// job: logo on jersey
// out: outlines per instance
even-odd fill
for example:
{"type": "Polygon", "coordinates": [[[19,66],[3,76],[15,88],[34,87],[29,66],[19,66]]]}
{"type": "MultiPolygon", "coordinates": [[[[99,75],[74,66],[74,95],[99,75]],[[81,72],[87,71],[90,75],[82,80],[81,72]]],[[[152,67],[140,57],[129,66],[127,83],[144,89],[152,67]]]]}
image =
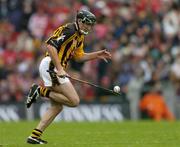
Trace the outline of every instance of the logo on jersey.
{"type": "Polygon", "coordinates": [[[63,41],[66,35],[65,36],[62,32],[61,36],[58,37],[57,40],[58,41],[62,40],[63,41]]]}

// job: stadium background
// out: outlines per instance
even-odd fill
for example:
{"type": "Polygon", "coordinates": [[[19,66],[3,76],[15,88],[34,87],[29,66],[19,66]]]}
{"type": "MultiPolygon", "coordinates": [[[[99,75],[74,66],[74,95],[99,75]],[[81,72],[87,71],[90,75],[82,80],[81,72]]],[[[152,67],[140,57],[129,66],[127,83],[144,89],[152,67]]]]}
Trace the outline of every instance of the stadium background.
{"type": "Polygon", "coordinates": [[[38,118],[48,106],[46,100],[39,102],[30,110],[26,111],[24,104],[29,88],[33,82],[41,83],[38,73],[38,65],[45,52],[45,46],[44,42],[53,30],[63,23],[74,21],[75,16],[78,9],[90,9],[97,17],[97,24],[91,34],[86,37],[85,46],[85,51],[89,52],[106,48],[113,54],[113,60],[107,64],[103,61],[97,60],[85,63],[81,63],[71,62],[68,69],[68,73],[74,75],[79,78],[93,82],[110,89],[115,85],[121,85],[122,97],[116,97],[83,84],[74,83],[77,90],[81,98],[82,105],[74,111],[65,111],[62,115],[65,120],[82,120],[84,118],[94,120],[88,117],[98,112],[102,113],[100,119],[116,120],[129,119],[142,119],[139,103],[145,94],[156,91],[162,100],[166,103],[169,110],[174,115],[176,119],[180,119],[180,23],[180,8],[178,0],[106,0],[102,1],[96,0],[83,0],[79,1],[69,0],[43,0],[43,2],[39,0],[1,0],[0,3],[0,113],[0,120],[13,120],[38,118]],[[72,112],[70,117],[65,115],[72,112]],[[82,112],[87,112],[86,115],[84,113],[82,119],[82,112]],[[90,115],[90,111],[95,112],[90,115]],[[86,111],[85,111],[86,108],[90,108],[86,111]]]}

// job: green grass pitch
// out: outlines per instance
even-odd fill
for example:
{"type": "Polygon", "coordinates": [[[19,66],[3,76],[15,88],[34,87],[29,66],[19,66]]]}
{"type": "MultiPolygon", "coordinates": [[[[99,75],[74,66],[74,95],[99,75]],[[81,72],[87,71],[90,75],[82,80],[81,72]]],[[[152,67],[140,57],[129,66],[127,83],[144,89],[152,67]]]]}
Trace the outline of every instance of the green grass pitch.
{"type": "MultiPolygon", "coordinates": [[[[42,138],[46,139],[49,143],[46,145],[39,145],[42,147],[103,147],[180,147],[180,122],[162,122],[140,121],[135,122],[129,121],[125,121],[121,122],[62,122],[57,122],[52,124],[44,133],[42,138]]],[[[26,138],[31,132],[38,122],[36,121],[23,121],[21,122],[0,122],[0,147],[30,147],[35,145],[30,145],[25,142],[26,138]]],[[[34,146],[39,146],[38,144],[34,146]]]]}

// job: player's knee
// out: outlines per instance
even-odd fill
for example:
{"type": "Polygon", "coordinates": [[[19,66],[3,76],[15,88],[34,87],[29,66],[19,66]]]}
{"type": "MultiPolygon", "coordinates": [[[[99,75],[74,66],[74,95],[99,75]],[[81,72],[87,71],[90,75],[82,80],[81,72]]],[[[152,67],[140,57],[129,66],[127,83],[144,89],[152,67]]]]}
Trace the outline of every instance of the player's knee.
{"type": "Polygon", "coordinates": [[[77,107],[79,105],[80,101],[79,97],[75,98],[71,100],[72,107],[77,107]]]}

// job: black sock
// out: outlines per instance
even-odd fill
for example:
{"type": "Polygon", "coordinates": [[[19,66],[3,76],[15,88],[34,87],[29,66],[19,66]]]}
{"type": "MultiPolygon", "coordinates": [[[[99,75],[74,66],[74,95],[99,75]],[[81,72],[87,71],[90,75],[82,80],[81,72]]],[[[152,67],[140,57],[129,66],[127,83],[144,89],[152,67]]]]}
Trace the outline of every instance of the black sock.
{"type": "Polygon", "coordinates": [[[48,88],[40,86],[39,91],[41,96],[44,97],[49,97],[49,95],[51,91],[51,90],[48,89],[48,88]]]}

